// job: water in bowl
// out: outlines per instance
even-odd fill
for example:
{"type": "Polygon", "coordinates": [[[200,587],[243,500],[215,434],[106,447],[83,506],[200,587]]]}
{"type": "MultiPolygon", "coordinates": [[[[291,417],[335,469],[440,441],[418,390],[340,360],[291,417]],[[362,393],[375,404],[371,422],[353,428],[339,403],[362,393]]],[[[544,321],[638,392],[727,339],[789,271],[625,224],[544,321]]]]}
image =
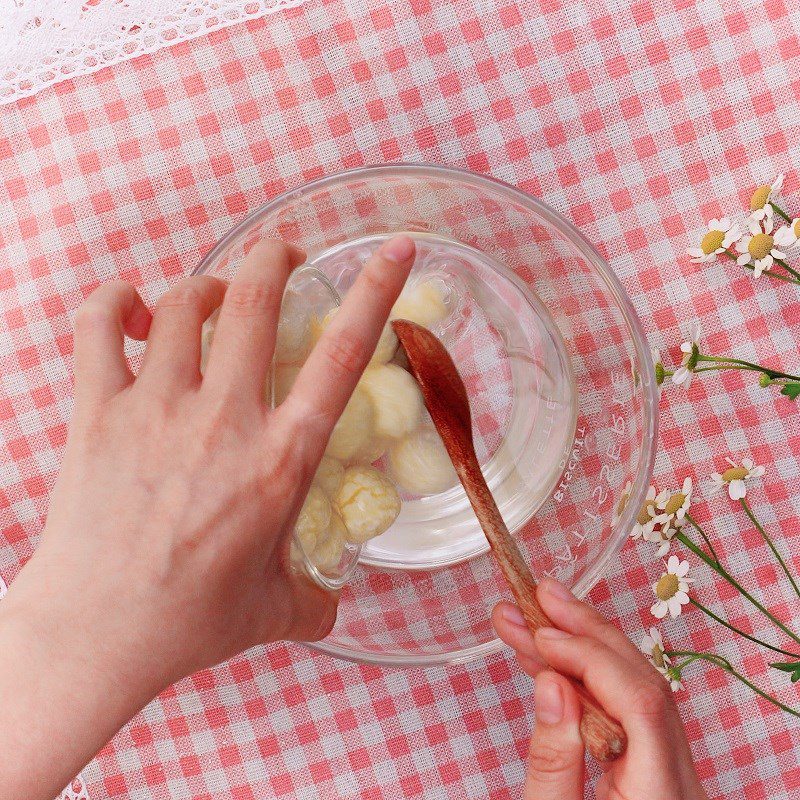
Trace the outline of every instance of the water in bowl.
{"type": "MultiPolygon", "coordinates": [[[[452,354],[470,396],[476,451],[489,486],[512,533],[525,524],[551,493],[563,472],[575,433],[576,413],[574,382],[567,350],[554,322],[539,299],[510,270],[481,251],[463,243],[437,235],[414,233],[418,253],[409,284],[431,281],[440,289],[447,309],[446,317],[433,328],[452,354]]],[[[485,552],[489,547],[460,484],[438,494],[426,496],[404,495],[402,512],[391,528],[362,548],[361,562],[386,569],[430,569],[458,563],[485,552]]],[[[390,236],[387,232],[342,243],[319,254],[309,265],[321,271],[344,297],[367,258],[390,236]]]]}

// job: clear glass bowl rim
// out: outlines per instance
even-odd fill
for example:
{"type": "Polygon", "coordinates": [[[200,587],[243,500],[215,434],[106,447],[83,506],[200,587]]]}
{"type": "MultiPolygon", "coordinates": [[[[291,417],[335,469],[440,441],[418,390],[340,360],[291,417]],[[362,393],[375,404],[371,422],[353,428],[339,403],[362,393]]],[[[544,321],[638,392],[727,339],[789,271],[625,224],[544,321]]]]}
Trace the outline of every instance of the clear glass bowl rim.
{"type": "MultiPolygon", "coordinates": [[[[213,269],[217,261],[224,257],[234,241],[279,208],[307,194],[323,190],[341,182],[361,181],[393,175],[454,181],[504,193],[540,217],[573,245],[592,266],[614,299],[625,320],[633,342],[640,370],[643,399],[643,424],[642,453],[636,471],[629,499],[603,554],[582,576],[572,589],[577,597],[583,598],[603,576],[610,561],[621,549],[645,498],[652,474],[657,446],[658,412],[658,388],[648,370],[651,358],[649,347],[636,311],[620,281],[595,248],[573,224],[542,201],[502,180],[460,168],[420,162],[397,162],[363,166],[326,175],[284,192],[252,212],[225,235],[200,262],[192,274],[203,274],[213,269]]],[[[419,654],[355,652],[324,641],[303,644],[313,649],[353,662],[385,666],[418,667],[466,663],[501,651],[505,646],[498,638],[451,653],[419,654]]]]}

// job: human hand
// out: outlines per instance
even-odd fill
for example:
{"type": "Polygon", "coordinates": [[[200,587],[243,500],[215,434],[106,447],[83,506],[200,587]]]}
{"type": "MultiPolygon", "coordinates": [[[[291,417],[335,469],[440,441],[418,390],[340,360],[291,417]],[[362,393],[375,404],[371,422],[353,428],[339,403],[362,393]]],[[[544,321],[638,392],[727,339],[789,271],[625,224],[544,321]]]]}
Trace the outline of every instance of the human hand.
{"type": "MultiPolygon", "coordinates": [[[[18,653],[18,662],[0,669],[0,696],[18,698],[1,711],[0,730],[26,729],[26,736],[8,743],[0,731],[0,747],[12,763],[27,764],[23,783],[10,796],[34,797],[29,788],[63,785],[123,722],[169,683],[258,643],[281,639],[312,640],[325,636],[335,622],[336,598],[290,567],[289,550],[294,523],[331,432],[372,353],[385,322],[413,264],[415,248],[410,237],[398,236],[386,243],[366,265],[302,369],[287,399],[273,411],[264,400],[263,389],[272,358],[283,290],[291,270],[305,259],[300,249],[264,240],[251,250],[230,286],[211,276],[189,277],[162,296],[152,316],[132,286],[118,281],[101,286],[79,310],[75,325],[75,407],[62,468],[53,493],[41,546],[12,585],[0,609],[0,650],[18,653]],[[147,342],[142,368],[134,378],[123,353],[124,334],[147,342]],[[201,325],[222,304],[204,375],[200,373],[201,325]],[[71,729],[57,742],[58,709],[71,716],[71,729]]],[[[12,791],[15,776],[0,771],[0,784],[12,791]]]]}
{"type": "Polygon", "coordinates": [[[621,631],[586,604],[577,600],[561,583],[545,579],[537,588],[537,599],[555,627],[542,629],[532,636],[517,606],[503,602],[493,609],[492,620],[499,637],[515,650],[522,670],[535,679],[535,704],[536,724],[530,746],[525,789],[525,800],[578,800],[584,797],[584,749],[579,730],[581,709],[577,695],[564,675],[581,680],[604,709],[624,727],[628,741],[627,751],[617,760],[600,766],[605,770],[596,787],[597,800],[648,800],[665,796],[685,800],[708,800],[695,771],[684,729],[669,685],[621,631]]]}

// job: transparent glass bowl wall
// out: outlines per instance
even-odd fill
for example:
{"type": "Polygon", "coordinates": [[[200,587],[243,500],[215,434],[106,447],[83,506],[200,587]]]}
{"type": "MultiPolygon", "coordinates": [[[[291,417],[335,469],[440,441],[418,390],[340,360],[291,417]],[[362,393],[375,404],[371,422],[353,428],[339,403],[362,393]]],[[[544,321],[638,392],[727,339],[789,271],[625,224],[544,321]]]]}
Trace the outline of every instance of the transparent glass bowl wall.
{"type": "MultiPolygon", "coordinates": [[[[346,242],[399,231],[454,240],[505,266],[545,307],[566,348],[574,380],[576,414],[575,435],[563,454],[551,495],[514,535],[536,576],[557,576],[582,597],[594,585],[621,547],[649,485],[655,449],[657,398],[648,348],[630,301],[608,266],[572,225],[539,201],[501,182],[466,172],[429,165],[389,165],[359,169],[324,178],[274,199],[230,232],[197,269],[230,278],[250,245],[263,236],[278,236],[304,246],[312,264],[346,242]]],[[[358,661],[404,666],[459,662],[489,654],[500,647],[489,621],[489,610],[508,593],[488,553],[432,570],[399,570],[360,564],[342,591],[337,625],[326,640],[313,646],[329,653],[358,661]]]]}

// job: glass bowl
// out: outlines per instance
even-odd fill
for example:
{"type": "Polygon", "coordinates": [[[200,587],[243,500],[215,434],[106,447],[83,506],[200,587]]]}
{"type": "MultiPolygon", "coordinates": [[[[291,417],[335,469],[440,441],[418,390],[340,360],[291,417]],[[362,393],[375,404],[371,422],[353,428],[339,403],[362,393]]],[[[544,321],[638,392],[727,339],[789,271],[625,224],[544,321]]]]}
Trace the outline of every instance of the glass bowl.
{"type": "MultiPolygon", "coordinates": [[[[206,257],[195,272],[231,277],[249,247],[262,236],[276,236],[303,246],[309,255],[305,275],[337,297],[345,294],[364,261],[383,240],[400,231],[415,237],[418,253],[410,283],[435,282],[441,289],[448,314],[433,327],[454,357],[470,396],[476,445],[482,468],[506,521],[535,576],[554,576],[584,597],[620,549],[646,496],[654,461],[658,398],[649,349],[630,301],[606,262],[571,224],[541,202],[500,181],[461,170],[421,164],[396,164],[361,168],[323,178],[277,197],[236,226],[206,257]]],[[[490,609],[508,593],[460,485],[431,497],[404,495],[401,515],[387,533],[348,553],[334,576],[310,575],[327,586],[342,586],[337,623],[329,637],[310,646],[341,658],[370,663],[411,666],[465,662],[501,648],[489,621],[490,609]]]]}

